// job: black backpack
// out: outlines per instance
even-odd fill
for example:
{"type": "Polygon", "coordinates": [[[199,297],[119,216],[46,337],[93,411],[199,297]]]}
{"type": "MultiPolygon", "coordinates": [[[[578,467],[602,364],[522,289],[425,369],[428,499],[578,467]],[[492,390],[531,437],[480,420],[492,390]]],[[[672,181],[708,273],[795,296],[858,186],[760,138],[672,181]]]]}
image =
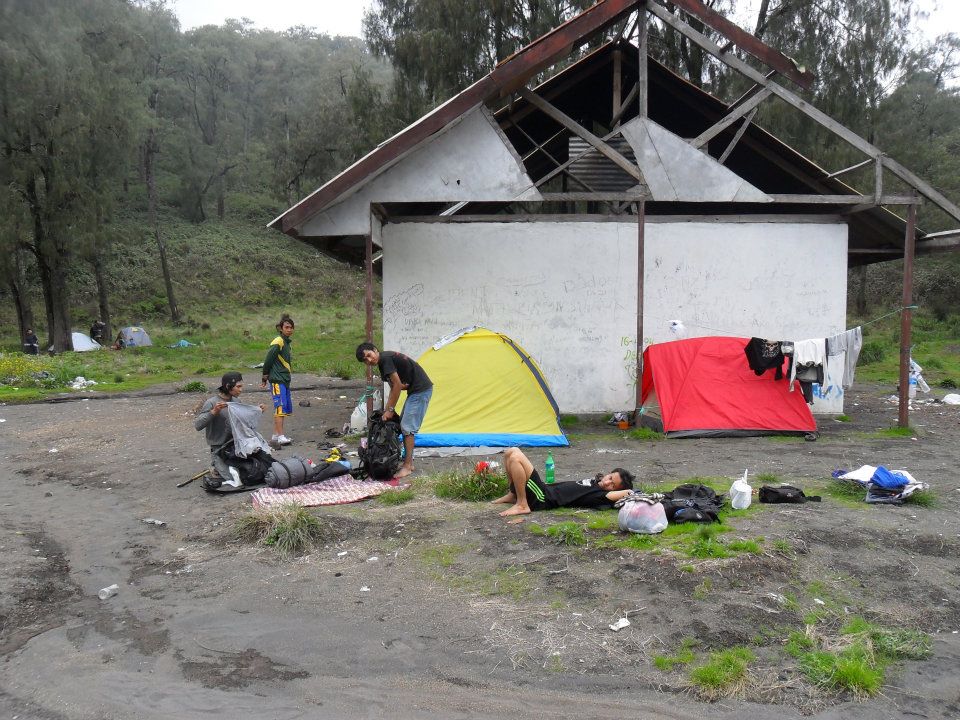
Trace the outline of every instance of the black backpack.
{"type": "Polygon", "coordinates": [[[366,447],[360,446],[358,453],[360,460],[359,477],[367,476],[376,480],[390,480],[400,468],[403,444],[400,439],[400,425],[398,419],[383,420],[381,411],[376,411],[371,414],[371,419],[368,426],[366,447]]]}
{"type": "Polygon", "coordinates": [[[712,488],[702,485],[689,483],[678,486],[673,490],[664,494],[662,502],[668,521],[673,523],[690,522],[719,522],[719,513],[723,506],[725,495],[716,493],[712,488]]]}
{"type": "Polygon", "coordinates": [[[798,504],[808,502],[821,502],[821,496],[806,496],[803,490],[794,486],[783,484],[778,486],[761,486],[759,490],[759,501],[762,503],[779,504],[783,503],[790,504],[798,504]]]}
{"type": "Polygon", "coordinates": [[[262,485],[274,460],[271,455],[259,449],[243,458],[236,455],[233,440],[230,440],[217,451],[226,464],[236,469],[241,482],[245,486],[262,485]]]}

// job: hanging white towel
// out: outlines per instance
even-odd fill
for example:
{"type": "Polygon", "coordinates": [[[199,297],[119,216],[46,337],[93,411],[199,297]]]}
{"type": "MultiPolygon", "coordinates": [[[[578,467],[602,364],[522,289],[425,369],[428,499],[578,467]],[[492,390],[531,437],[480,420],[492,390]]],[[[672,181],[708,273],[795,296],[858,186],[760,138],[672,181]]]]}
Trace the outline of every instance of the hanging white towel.
{"type": "Polygon", "coordinates": [[[794,341],[794,361],[791,367],[789,381],[789,389],[792,393],[798,366],[803,365],[815,366],[818,365],[824,365],[826,361],[826,340],[822,338],[794,341]]]}

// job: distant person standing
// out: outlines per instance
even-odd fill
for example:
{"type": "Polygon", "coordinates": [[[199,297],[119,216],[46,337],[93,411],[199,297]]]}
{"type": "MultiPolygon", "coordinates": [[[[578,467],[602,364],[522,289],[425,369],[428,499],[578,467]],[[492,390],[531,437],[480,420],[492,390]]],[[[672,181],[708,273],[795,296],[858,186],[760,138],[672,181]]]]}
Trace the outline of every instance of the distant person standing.
{"type": "Polygon", "coordinates": [[[284,434],[284,418],[293,413],[290,389],[292,366],[291,339],[295,326],[293,319],[287,314],[283,314],[276,328],[281,334],[272,341],[263,364],[261,386],[266,387],[270,383],[274,409],[274,429],[271,442],[274,446],[290,445],[293,440],[284,434]]]}
{"type": "Polygon", "coordinates": [[[391,351],[380,351],[371,343],[361,343],[356,350],[357,360],[371,366],[377,366],[380,377],[390,385],[390,391],[382,418],[388,420],[396,416],[395,407],[402,391],[406,390],[407,398],[404,406],[400,424],[405,452],[403,465],[395,477],[400,478],[408,476],[414,471],[413,460],[415,441],[415,435],[419,430],[425,416],[432,393],[433,383],[423,369],[418,363],[402,353],[391,351]]]}
{"type": "Polygon", "coordinates": [[[90,331],[90,336],[93,341],[101,345],[104,345],[104,340],[106,325],[102,320],[98,319],[92,324],[90,331]]]}
{"type": "Polygon", "coordinates": [[[24,353],[30,355],[39,355],[39,339],[31,328],[27,328],[23,341],[24,353]]]}

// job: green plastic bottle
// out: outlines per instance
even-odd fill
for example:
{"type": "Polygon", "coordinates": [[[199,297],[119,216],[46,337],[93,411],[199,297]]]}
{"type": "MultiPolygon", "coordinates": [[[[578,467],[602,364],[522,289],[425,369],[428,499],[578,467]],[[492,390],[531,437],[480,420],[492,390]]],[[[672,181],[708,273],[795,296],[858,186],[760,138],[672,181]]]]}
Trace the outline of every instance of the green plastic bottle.
{"type": "Polygon", "coordinates": [[[552,484],[555,482],[555,464],[552,452],[549,452],[545,464],[545,483],[552,484]]]}

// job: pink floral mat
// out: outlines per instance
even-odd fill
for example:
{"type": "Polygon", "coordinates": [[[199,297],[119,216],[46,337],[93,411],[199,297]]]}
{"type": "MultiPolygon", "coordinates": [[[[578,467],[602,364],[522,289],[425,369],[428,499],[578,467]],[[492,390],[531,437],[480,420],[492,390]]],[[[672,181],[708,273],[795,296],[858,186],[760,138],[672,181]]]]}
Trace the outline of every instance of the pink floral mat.
{"type": "Polygon", "coordinates": [[[260,508],[273,507],[285,503],[294,503],[304,506],[319,506],[351,503],[379,495],[385,491],[401,486],[400,481],[393,479],[389,481],[361,481],[347,475],[320,482],[306,484],[284,489],[276,489],[267,487],[256,490],[251,495],[253,505],[260,508]]]}

